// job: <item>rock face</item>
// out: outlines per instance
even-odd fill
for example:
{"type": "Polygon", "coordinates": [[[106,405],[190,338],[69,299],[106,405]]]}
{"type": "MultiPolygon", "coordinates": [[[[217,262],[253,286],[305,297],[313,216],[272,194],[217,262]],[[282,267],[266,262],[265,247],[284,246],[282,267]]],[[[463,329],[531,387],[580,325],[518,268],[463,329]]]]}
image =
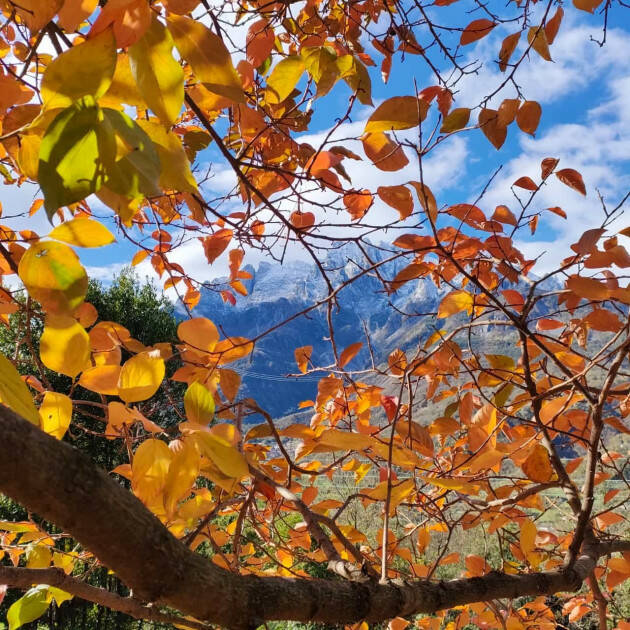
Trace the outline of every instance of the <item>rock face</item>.
{"type": "MultiPolygon", "coordinates": [[[[438,304],[448,288],[438,290],[430,280],[413,280],[404,285],[394,294],[388,295],[374,272],[367,272],[339,292],[339,304],[333,307],[335,339],[339,351],[352,343],[363,341],[364,347],[348,367],[355,369],[367,368],[370,363],[365,334],[366,329],[377,352],[375,359],[378,364],[386,361],[388,354],[395,348],[412,349],[434,331],[439,323],[435,316],[438,304]]],[[[298,316],[258,341],[251,357],[233,366],[243,377],[243,394],[255,398],[261,406],[275,416],[295,412],[300,401],[315,398],[317,381],[325,372],[299,377],[286,377],[298,371],[293,356],[294,349],[300,346],[313,345],[313,361],[318,367],[332,364],[326,305],[298,316]]],[[[236,305],[225,304],[217,290],[205,289],[195,315],[210,318],[225,335],[254,337],[299,313],[327,295],[326,284],[318,267],[305,261],[293,261],[283,265],[261,262],[256,270],[250,266],[243,268],[253,276],[244,282],[249,294],[244,297],[238,296],[236,305]]],[[[330,250],[323,260],[323,266],[335,287],[356,276],[366,267],[365,259],[357,247],[352,244],[336,250],[330,250]]],[[[390,281],[399,270],[411,261],[400,260],[379,267],[379,276],[390,281]]],[[[373,261],[384,261],[390,255],[374,247],[367,252],[373,261]]]]}

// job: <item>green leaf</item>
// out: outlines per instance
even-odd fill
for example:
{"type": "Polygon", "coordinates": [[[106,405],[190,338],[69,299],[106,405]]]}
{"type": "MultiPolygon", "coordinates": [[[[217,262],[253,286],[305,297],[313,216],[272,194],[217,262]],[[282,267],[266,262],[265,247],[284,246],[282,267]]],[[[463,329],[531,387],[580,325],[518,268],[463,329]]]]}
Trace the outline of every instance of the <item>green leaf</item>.
{"type": "Polygon", "coordinates": [[[38,180],[45,197],[45,208],[50,219],[60,207],[77,202],[95,192],[104,184],[106,177],[105,163],[113,161],[116,149],[113,135],[98,133],[103,111],[87,96],[86,98],[60,112],[49,126],[42,140],[39,155],[38,180]]]}
{"type": "Polygon", "coordinates": [[[7,620],[9,624],[9,630],[15,630],[25,624],[37,619],[45,613],[48,608],[50,603],[47,599],[47,593],[48,587],[45,585],[40,585],[29,590],[19,599],[11,605],[7,612],[7,620]]]}
{"type": "Polygon", "coordinates": [[[452,111],[449,114],[444,120],[440,130],[441,133],[450,133],[464,128],[468,123],[470,116],[470,108],[457,108],[452,111]]]}
{"type": "Polygon", "coordinates": [[[107,134],[119,139],[128,151],[113,164],[109,165],[107,175],[107,185],[112,191],[130,198],[145,196],[155,196],[161,194],[158,183],[161,169],[159,157],[152,141],[142,128],[128,116],[122,112],[104,107],[103,112],[107,134]]]}
{"type": "Polygon", "coordinates": [[[200,22],[187,17],[173,14],[168,17],[168,27],[177,48],[182,57],[189,63],[195,75],[210,91],[227,97],[236,102],[245,102],[244,95],[240,78],[233,65],[230,53],[221,39],[200,22]]]}
{"type": "Polygon", "coordinates": [[[117,59],[116,46],[112,29],[107,29],[98,35],[68,50],[54,59],[48,66],[42,79],[41,94],[44,103],[47,108],[56,108],[67,107],[77,100],[87,95],[97,98],[105,94],[111,84],[115,69],[117,59]]]}
{"type": "Polygon", "coordinates": [[[173,57],[172,51],[174,43],[170,34],[154,14],[150,27],[139,41],[129,48],[129,56],[131,71],[141,93],[150,109],[167,125],[172,125],[179,116],[184,101],[184,74],[180,65],[173,57]]]}
{"type": "Polygon", "coordinates": [[[278,104],[284,101],[293,91],[305,69],[305,64],[302,58],[295,56],[290,56],[278,63],[273,70],[267,81],[267,85],[265,93],[265,99],[268,104],[278,104]]]}

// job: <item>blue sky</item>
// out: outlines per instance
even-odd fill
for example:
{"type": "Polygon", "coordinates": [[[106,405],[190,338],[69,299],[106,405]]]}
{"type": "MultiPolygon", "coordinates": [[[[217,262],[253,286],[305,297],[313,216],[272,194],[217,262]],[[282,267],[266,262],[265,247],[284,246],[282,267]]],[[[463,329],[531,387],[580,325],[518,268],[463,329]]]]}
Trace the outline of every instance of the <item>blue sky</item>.
{"type": "MultiPolygon", "coordinates": [[[[473,201],[497,166],[504,165],[479,206],[490,216],[495,205],[503,203],[516,211],[517,204],[510,190],[511,183],[524,174],[538,181],[542,157],[560,157],[562,167],[578,169],[583,175],[588,193],[586,199],[554,180],[542,189],[535,207],[561,206],[568,214],[568,221],[546,212],[535,237],[520,244],[530,257],[546,251],[538,271],[553,267],[584,230],[596,226],[602,216],[596,187],[613,207],[630,187],[630,29],[630,19],[622,9],[612,8],[606,45],[601,48],[588,37],[600,38],[602,17],[568,9],[551,52],[554,62],[546,62],[534,55],[519,71],[518,80],[527,99],[540,101],[544,115],[534,139],[511,125],[504,148],[497,152],[478,129],[451,138],[425,159],[425,178],[441,205],[473,201]]],[[[461,81],[455,107],[474,105],[503,80],[493,61],[508,30],[498,26],[489,36],[463,50],[470,59],[480,59],[484,64],[478,75],[461,81]]],[[[388,85],[382,84],[379,67],[371,68],[374,104],[392,96],[413,94],[414,78],[420,88],[436,83],[417,56],[408,56],[404,63],[395,63],[388,85]]],[[[350,91],[341,81],[328,96],[315,102],[312,129],[296,138],[317,146],[337,116],[346,109],[350,91]]],[[[399,173],[384,173],[366,162],[344,161],[355,188],[371,188],[417,179],[417,168],[410,154],[411,164],[399,173]]],[[[95,276],[107,279],[130,259],[136,249],[120,240],[117,244],[98,250],[82,250],[81,258],[95,276]]],[[[209,267],[197,242],[191,242],[172,257],[196,277],[204,281],[225,273],[225,264],[220,260],[209,267]]],[[[226,192],[233,185],[235,177],[211,147],[199,157],[204,166],[212,165],[214,177],[207,186],[209,194],[226,192]]],[[[5,215],[28,208],[36,192],[31,185],[17,191],[11,186],[0,189],[5,215]]],[[[336,137],[359,137],[372,108],[360,107],[355,111],[352,122],[343,124],[336,137]]],[[[379,202],[369,211],[371,223],[388,223],[397,212],[379,202]]],[[[42,236],[50,229],[42,212],[33,221],[6,222],[12,227],[36,229],[42,236]]],[[[515,95],[507,88],[490,106],[515,95]]],[[[144,263],[138,268],[142,274],[153,275],[150,265],[144,263]]],[[[347,142],[347,147],[361,154],[361,143],[347,142]]],[[[260,255],[248,254],[244,262],[256,264],[260,255]]],[[[298,249],[289,252],[289,257],[299,258],[303,254],[298,249]]],[[[624,217],[618,224],[619,230],[629,224],[624,217]]],[[[108,212],[93,205],[98,214],[108,212]]],[[[373,55],[379,64],[381,55],[373,55]]],[[[231,210],[239,210],[237,201],[231,210]]],[[[243,37],[237,30],[234,38],[243,37]]]]}

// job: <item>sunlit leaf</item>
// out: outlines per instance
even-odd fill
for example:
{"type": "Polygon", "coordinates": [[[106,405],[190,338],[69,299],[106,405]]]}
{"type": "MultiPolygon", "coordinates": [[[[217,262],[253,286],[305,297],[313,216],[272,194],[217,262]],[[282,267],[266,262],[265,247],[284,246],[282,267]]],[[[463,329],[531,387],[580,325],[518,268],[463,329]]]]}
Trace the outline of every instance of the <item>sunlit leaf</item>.
{"type": "Polygon", "coordinates": [[[79,383],[82,387],[100,394],[107,395],[118,395],[118,385],[121,369],[119,365],[104,364],[89,368],[82,372],[79,383]]]}
{"type": "Polygon", "coordinates": [[[62,223],[56,227],[50,232],[49,237],[69,244],[75,246],[92,248],[104,246],[113,243],[115,239],[112,233],[99,221],[83,217],[79,217],[62,223]]]}
{"type": "Polygon", "coordinates": [[[294,350],[295,361],[296,361],[298,368],[302,373],[306,373],[308,368],[308,364],[311,359],[313,348],[312,346],[302,346],[294,350]]]}
{"type": "Polygon", "coordinates": [[[165,369],[164,360],[160,357],[151,356],[149,353],[143,353],[132,357],[125,362],[121,369],[118,386],[120,398],[128,403],[145,400],[153,396],[162,383],[165,373],[165,369]]]}
{"type": "Polygon", "coordinates": [[[11,605],[7,612],[7,619],[9,626],[9,630],[16,630],[23,625],[41,617],[46,611],[50,604],[47,598],[47,585],[40,585],[29,590],[20,598],[11,605]]]}
{"type": "Polygon", "coordinates": [[[139,41],[129,48],[129,59],[132,74],[141,93],[150,109],[167,125],[172,125],[178,117],[183,106],[184,94],[184,74],[180,65],[173,57],[173,41],[169,32],[153,14],[150,27],[139,41]]]}
{"type": "Polygon", "coordinates": [[[177,440],[176,447],[171,449],[173,453],[164,488],[164,507],[168,515],[172,515],[175,510],[178,501],[184,498],[190,491],[199,473],[200,459],[197,449],[193,440],[189,439],[182,440],[177,440]]]}
{"type": "Polygon", "coordinates": [[[149,502],[164,489],[167,479],[168,471],[173,455],[165,442],[157,439],[147,439],[136,449],[133,459],[131,480],[132,488],[137,497],[145,502],[149,502]]]}
{"type": "Polygon", "coordinates": [[[339,357],[339,366],[343,368],[355,357],[363,346],[363,342],[358,342],[350,345],[345,348],[341,353],[339,357]]]}
{"type": "Polygon", "coordinates": [[[195,433],[195,438],[202,454],[211,459],[221,472],[230,477],[239,479],[248,475],[249,473],[247,462],[241,453],[228,441],[216,435],[202,431],[195,433]]]}
{"type": "Polygon", "coordinates": [[[381,200],[399,212],[400,220],[404,220],[412,214],[413,210],[413,201],[410,190],[406,186],[400,185],[395,186],[379,186],[377,192],[381,200]]]}
{"type": "Polygon", "coordinates": [[[7,406],[19,415],[36,425],[39,425],[39,415],[27,386],[21,378],[18,372],[11,362],[0,352],[0,403],[7,406]]]}
{"type": "Polygon", "coordinates": [[[274,68],[271,74],[267,80],[265,95],[265,100],[271,104],[277,104],[283,102],[293,91],[305,69],[305,64],[303,59],[298,56],[290,56],[280,61],[274,68]]]}
{"type": "Polygon", "coordinates": [[[58,439],[62,439],[70,425],[72,414],[72,400],[67,396],[60,393],[48,391],[45,394],[39,409],[40,426],[43,431],[58,439]]]}
{"type": "Polygon", "coordinates": [[[40,343],[40,356],[43,364],[50,369],[73,378],[82,371],[90,366],[90,339],[86,331],[74,318],[60,315],[48,315],[46,320],[40,343]]]}
{"type": "Polygon", "coordinates": [[[428,110],[428,105],[426,101],[410,96],[391,97],[383,102],[370,116],[364,130],[365,133],[387,132],[385,131],[408,129],[418,126],[426,117],[428,110]]]}
{"type": "Polygon", "coordinates": [[[94,103],[79,101],[58,114],[46,131],[41,143],[39,156],[38,181],[44,193],[46,211],[49,218],[61,207],[81,200],[95,192],[104,184],[107,177],[106,166],[113,163],[116,150],[114,136],[101,130],[102,112],[94,103]]]}
{"type": "Polygon", "coordinates": [[[244,102],[244,96],[239,76],[233,66],[230,54],[222,40],[199,21],[181,15],[170,15],[168,19],[168,27],[179,53],[190,65],[197,78],[211,91],[227,97],[236,102],[244,102]]]}
{"type": "Polygon", "coordinates": [[[362,137],[363,147],[367,156],[374,164],[379,169],[385,171],[396,171],[401,169],[409,163],[409,161],[400,145],[383,132],[377,132],[366,134],[362,137]]]}
{"type": "Polygon", "coordinates": [[[111,83],[117,60],[116,47],[112,31],[108,29],[96,36],[71,48],[54,59],[46,69],[42,80],[41,93],[44,104],[48,109],[68,107],[84,96],[91,96],[97,99],[106,93],[111,83]]]}
{"type": "Polygon", "coordinates": [[[208,352],[213,351],[219,339],[219,334],[217,329],[213,322],[206,318],[194,318],[182,321],[178,326],[177,333],[180,340],[188,344],[192,347],[208,352]]]}
{"type": "Polygon", "coordinates": [[[139,120],[138,124],[152,141],[157,152],[161,168],[159,179],[160,187],[165,190],[196,193],[197,185],[191,171],[190,164],[179,137],[173,132],[156,122],[139,120]]]}
{"type": "Polygon", "coordinates": [[[450,293],[443,299],[438,308],[438,317],[445,318],[463,311],[470,315],[472,311],[474,300],[473,296],[466,291],[458,290],[450,293]]]}
{"type": "Polygon", "coordinates": [[[188,387],[184,397],[184,405],[186,416],[189,421],[199,424],[209,424],[214,417],[215,405],[213,394],[206,386],[196,380],[188,387]]]}

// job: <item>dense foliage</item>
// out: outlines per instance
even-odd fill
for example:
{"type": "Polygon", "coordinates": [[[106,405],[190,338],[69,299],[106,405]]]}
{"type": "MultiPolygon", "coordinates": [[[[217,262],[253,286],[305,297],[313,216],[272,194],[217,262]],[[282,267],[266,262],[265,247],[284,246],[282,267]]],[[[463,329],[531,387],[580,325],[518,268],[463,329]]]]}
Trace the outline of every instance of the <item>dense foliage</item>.
{"type": "Polygon", "coordinates": [[[436,151],[463,137],[483,138],[499,151],[508,138],[534,136],[545,113],[519,83],[519,74],[533,63],[553,63],[554,42],[569,16],[597,12],[604,47],[610,26],[627,6],[620,0],[513,2],[367,0],[286,2],[173,0],[1,0],[0,165],[6,186],[15,191],[38,186],[34,203],[5,213],[0,228],[0,318],[12,336],[0,356],[0,491],[25,509],[0,524],[0,583],[27,592],[8,607],[7,620],[13,630],[76,597],[142,620],[198,629],[214,624],[249,629],[271,620],[357,624],[389,622],[391,628],[490,628],[546,630],[593,616],[601,630],[630,628],[614,591],[630,577],[628,450],[630,293],[625,271],[630,263],[619,222],[625,199],[595,199],[579,171],[551,156],[512,183],[510,205],[486,205],[486,189],[452,204],[441,199],[427,168],[436,151]],[[203,290],[216,292],[231,305],[247,294],[247,258],[263,256],[282,262],[289,250],[314,261],[326,289],[304,310],[271,322],[264,332],[227,337],[209,318],[194,316],[203,290]],[[261,338],[316,310],[326,313],[330,360],[315,355],[307,339],[295,339],[296,373],[320,379],[300,408],[312,411],[309,422],[277,421],[241,390],[240,366],[261,338]],[[395,350],[380,364],[366,330],[356,330],[356,342],[339,347],[334,315],[348,285],[369,273],[391,299],[406,283],[432,283],[444,291],[436,311],[409,313],[432,331],[411,348],[395,350]],[[552,215],[571,220],[571,208],[541,207],[538,200],[551,181],[593,202],[592,222],[553,269],[541,269],[530,247],[541,220],[552,215]],[[176,328],[162,298],[125,275],[109,290],[90,286],[86,248],[114,247],[115,238],[134,264],[151,268],[188,315],[176,328]],[[352,242],[360,254],[344,279],[323,263],[325,253],[352,242]],[[352,185],[355,163],[388,179],[369,188],[352,185]],[[502,329],[509,353],[485,352],[483,334],[502,329]],[[228,277],[206,284],[193,273],[200,258],[228,277]],[[478,75],[483,94],[465,103],[457,90],[478,75]],[[492,72],[484,74],[474,54],[483,46],[492,47],[492,72]],[[407,87],[376,100],[376,81],[407,87]]]}

